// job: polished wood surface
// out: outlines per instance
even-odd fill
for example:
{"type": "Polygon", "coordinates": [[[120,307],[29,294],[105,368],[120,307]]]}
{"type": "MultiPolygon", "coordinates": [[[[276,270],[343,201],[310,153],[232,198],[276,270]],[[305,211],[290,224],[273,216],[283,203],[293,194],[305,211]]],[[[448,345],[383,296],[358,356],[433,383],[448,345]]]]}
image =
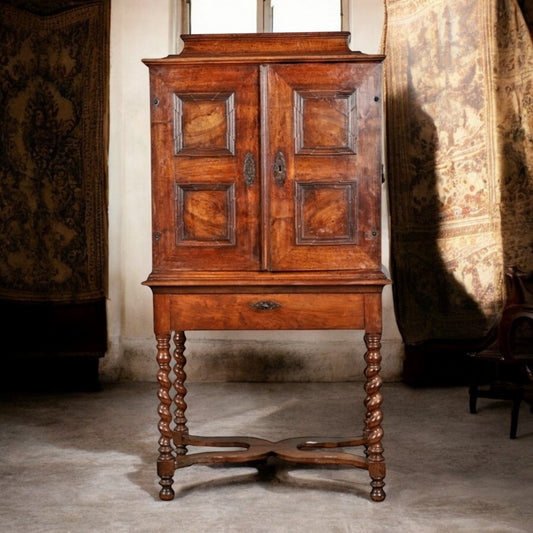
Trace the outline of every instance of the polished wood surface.
{"type": "Polygon", "coordinates": [[[180,55],[145,61],[150,70],[152,153],[153,270],[145,283],[153,290],[160,406],[158,470],[163,501],[174,498],[173,479],[175,469],[196,464],[251,462],[274,456],[293,462],[349,465],[369,470],[372,500],[384,500],[385,461],[383,456],[380,370],[381,290],[388,281],[381,268],[380,192],[381,188],[381,56],[369,56],[349,51],[346,33],[338,33],[184,36],[185,48],[180,55]],[[209,330],[358,329],[366,331],[365,414],[361,435],[290,438],[275,442],[249,437],[202,437],[190,435],[186,415],[185,330],[209,330]],[[220,451],[189,453],[187,446],[217,447],[220,451]],[[347,453],[343,448],[361,446],[363,454],[347,453]]]}

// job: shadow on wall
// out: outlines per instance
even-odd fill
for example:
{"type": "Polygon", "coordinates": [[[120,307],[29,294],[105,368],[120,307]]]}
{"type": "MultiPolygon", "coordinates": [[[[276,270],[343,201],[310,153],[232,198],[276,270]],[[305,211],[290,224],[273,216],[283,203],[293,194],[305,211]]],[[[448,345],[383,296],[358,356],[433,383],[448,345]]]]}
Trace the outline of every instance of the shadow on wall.
{"type": "MultiPolygon", "coordinates": [[[[389,134],[389,160],[396,161],[400,158],[406,158],[408,171],[404,174],[392,171],[388,174],[391,203],[391,264],[395,310],[399,328],[405,344],[404,381],[414,384],[464,382],[468,380],[466,353],[478,344],[490,327],[484,312],[476,301],[452,273],[466,267],[455,262],[445,262],[439,244],[444,245],[442,229],[446,208],[441,199],[436,168],[436,156],[439,140],[433,119],[418,105],[413,94],[405,93],[396,101],[387,103],[389,108],[404,111],[408,126],[400,142],[389,134]]],[[[476,277],[475,266],[472,262],[469,274],[476,277]]]]}

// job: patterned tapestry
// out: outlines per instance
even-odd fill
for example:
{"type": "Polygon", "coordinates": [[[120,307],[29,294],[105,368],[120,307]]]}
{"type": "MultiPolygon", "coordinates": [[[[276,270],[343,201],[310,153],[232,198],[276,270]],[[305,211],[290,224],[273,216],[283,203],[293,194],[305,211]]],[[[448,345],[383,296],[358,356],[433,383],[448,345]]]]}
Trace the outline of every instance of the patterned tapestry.
{"type": "Polygon", "coordinates": [[[0,300],[70,303],[88,302],[105,299],[107,272],[107,113],[109,66],[109,0],[88,1],[60,0],[3,0],[0,6],[0,163],[0,300]]]}
{"type": "Polygon", "coordinates": [[[391,264],[397,320],[405,344],[417,344],[433,339],[474,339],[484,336],[495,321],[504,296],[503,273],[505,265],[516,265],[523,270],[533,270],[533,51],[531,37],[517,0],[386,0],[386,26],[384,34],[386,109],[387,178],[390,196],[391,233],[391,264]]]}

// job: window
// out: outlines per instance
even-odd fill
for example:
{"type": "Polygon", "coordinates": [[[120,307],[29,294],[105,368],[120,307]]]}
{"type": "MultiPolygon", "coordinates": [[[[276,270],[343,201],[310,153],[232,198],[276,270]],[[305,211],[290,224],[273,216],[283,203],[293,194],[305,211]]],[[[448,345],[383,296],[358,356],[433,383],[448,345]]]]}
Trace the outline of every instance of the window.
{"type": "Polygon", "coordinates": [[[341,31],[341,2],[338,0],[271,0],[271,21],[272,31],[277,32],[310,31],[341,31]]]}
{"type": "Polygon", "coordinates": [[[257,4],[255,0],[188,0],[189,8],[189,33],[201,34],[204,33],[253,33],[257,31],[257,4]]]}
{"type": "Polygon", "coordinates": [[[347,27],[349,0],[192,0],[181,0],[181,19],[182,33],[236,33],[312,31],[338,31],[347,27]]]}

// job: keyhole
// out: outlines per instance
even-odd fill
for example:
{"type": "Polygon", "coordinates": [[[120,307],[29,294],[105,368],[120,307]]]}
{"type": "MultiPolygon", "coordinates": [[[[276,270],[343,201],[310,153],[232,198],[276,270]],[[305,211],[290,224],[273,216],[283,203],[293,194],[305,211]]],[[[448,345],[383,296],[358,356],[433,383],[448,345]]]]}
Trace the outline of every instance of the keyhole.
{"type": "Polygon", "coordinates": [[[286,165],[284,157],[281,151],[277,153],[277,154],[273,163],[272,169],[276,183],[280,186],[283,186],[286,178],[286,165]]]}

